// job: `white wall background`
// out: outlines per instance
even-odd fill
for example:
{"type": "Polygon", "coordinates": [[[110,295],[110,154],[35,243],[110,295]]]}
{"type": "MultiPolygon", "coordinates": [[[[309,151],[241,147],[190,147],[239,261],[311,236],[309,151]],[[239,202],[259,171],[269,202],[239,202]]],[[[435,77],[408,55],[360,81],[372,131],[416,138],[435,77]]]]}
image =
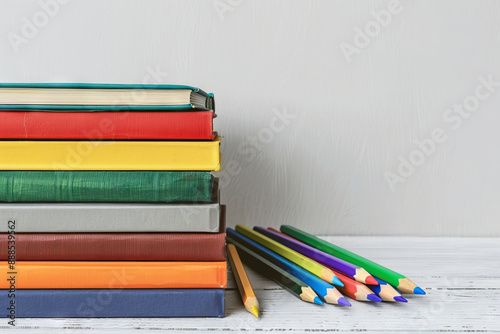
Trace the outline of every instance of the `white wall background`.
{"type": "Polygon", "coordinates": [[[0,5],[0,82],[34,82],[177,83],[198,86],[215,94],[218,114],[215,125],[223,136],[223,201],[228,205],[230,226],[237,224],[278,226],[284,223],[301,226],[317,234],[491,236],[500,236],[500,111],[500,86],[478,92],[491,95],[479,101],[473,98],[480,77],[500,82],[500,1],[419,1],[402,0],[386,26],[375,25],[373,13],[388,9],[389,1],[263,1],[72,0],[63,5],[46,7],[54,16],[44,16],[42,6],[54,0],[1,0],[0,5]],[[414,172],[391,190],[384,176],[386,172],[398,173],[399,156],[418,158],[416,140],[426,140],[439,127],[446,137],[414,172]],[[348,61],[340,48],[343,42],[355,46],[356,27],[363,30],[367,24],[374,32],[348,61]],[[443,118],[447,109],[465,102],[475,108],[469,117],[446,122],[443,118]],[[272,122],[277,113],[292,115],[285,125],[272,122]],[[27,26],[35,21],[40,27],[30,31],[27,26]]]}

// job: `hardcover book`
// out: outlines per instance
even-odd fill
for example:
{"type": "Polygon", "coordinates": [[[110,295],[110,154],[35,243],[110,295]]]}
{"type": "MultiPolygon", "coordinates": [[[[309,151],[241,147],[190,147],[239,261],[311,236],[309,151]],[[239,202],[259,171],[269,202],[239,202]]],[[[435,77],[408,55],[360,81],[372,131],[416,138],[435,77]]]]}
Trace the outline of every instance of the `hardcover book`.
{"type": "Polygon", "coordinates": [[[17,318],[27,318],[111,318],[183,317],[224,317],[224,289],[196,289],[56,289],[46,289],[16,290],[14,297],[10,298],[8,290],[0,290],[0,305],[8,314],[13,308],[17,318]],[[11,301],[15,301],[13,307],[11,301]]]}
{"type": "Polygon", "coordinates": [[[0,109],[68,110],[66,109],[85,110],[190,110],[195,108],[201,110],[214,110],[213,94],[209,94],[198,88],[181,85],[124,84],[100,84],[78,83],[35,83],[29,84],[14,83],[10,84],[0,84],[0,109]]]}
{"type": "Polygon", "coordinates": [[[216,202],[197,204],[142,204],[132,203],[128,204],[116,203],[70,203],[54,204],[0,203],[0,221],[5,223],[3,232],[7,232],[8,225],[15,226],[15,233],[97,233],[150,232],[202,232],[215,233],[219,232],[220,212],[220,206],[217,198],[216,202]]]}
{"type": "Polygon", "coordinates": [[[79,112],[75,111],[61,112],[21,111],[2,111],[0,115],[0,138],[5,139],[64,139],[69,140],[73,139],[94,140],[139,140],[143,139],[158,140],[213,140],[213,119],[215,114],[211,111],[175,112],[151,112],[147,111],[139,112],[79,112]]]}
{"type": "MultiPolygon", "coordinates": [[[[15,235],[16,260],[21,261],[27,260],[40,261],[116,261],[120,260],[131,261],[225,261],[226,257],[225,248],[225,206],[221,205],[220,225],[218,233],[65,233],[19,233],[15,235]]],[[[3,232],[0,236],[0,249],[8,250],[9,234],[3,232]]],[[[0,260],[8,260],[8,254],[6,250],[0,253],[0,260]]]]}
{"type": "Polygon", "coordinates": [[[218,194],[218,181],[210,172],[158,171],[0,171],[0,202],[193,202],[204,203],[213,201],[213,194],[218,194]]]}
{"type": "Polygon", "coordinates": [[[220,171],[220,137],[216,137],[213,141],[0,141],[0,170],[165,170],[220,171]]]}
{"type": "MultiPolygon", "coordinates": [[[[16,261],[15,268],[16,275],[4,270],[3,278],[0,282],[0,289],[9,289],[14,279],[16,289],[42,289],[94,289],[165,288],[225,288],[227,283],[226,261],[205,262],[183,261],[54,261],[16,261]]],[[[8,268],[8,264],[5,260],[0,263],[3,268],[8,268]]]]}

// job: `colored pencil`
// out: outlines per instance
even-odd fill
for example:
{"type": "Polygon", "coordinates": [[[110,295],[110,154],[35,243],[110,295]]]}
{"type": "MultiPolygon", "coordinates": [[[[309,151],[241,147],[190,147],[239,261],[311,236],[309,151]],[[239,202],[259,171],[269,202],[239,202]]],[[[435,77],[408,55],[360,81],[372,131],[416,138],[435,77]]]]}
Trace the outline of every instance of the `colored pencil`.
{"type": "Polygon", "coordinates": [[[228,237],[239,242],[243,245],[250,249],[302,281],[307,284],[327,303],[347,306],[351,306],[351,305],[334,286],[328,283],[306,270],[292,262],[270,250],[260,244],[228,227],[226,231],[228,237]]]}
{"type": "Polygon", "coordinates": [[[379,297],[365,285],[352,279],[345,275],[337,271],[336,271],[338,278],[344,283],[344,287],[337,288],[345,295],[357,301],[365,301],[380,302],[383,300],[379,297]]]}
{"type": "Polygon", "coordinates": [[[308,245],[271,228],[266,229],[261,227],[254,227],[255,230],[280,243],[326,266],[331,267],[354,279],[359,282],[367,284],[377,285],[378,283],[367,271],[360,267],[354,265],[308,245]]]}
{"type": "Polygon", "coordinates": [[[342,284],[333,271],[320,264],[311,260],[307,257],[275,241],[265,236],[258,232],[254,231],[247,227],[240,225],[236,225],[236,231],[242,234],[284,257],[300,266],[326,281],[342,287],[342,284]]]}
{"type": "Polygon", "coordinates": [[[246,309],[256,317],[259,317],[259,304],[251,285],[245,270],[241,262],[240,258],[236,249],[234,245],[229,244],[227,247],[228,252],[227,254],[231,265],[232,271],[240,293],[244,305],[246,309]]]}
{"type": "Polygon", "coordinates": [[[405,298],[401,296],[397,290],[393,288],[390,284],[379,279],[375,278],[378,281],[379,285],[367,285],[370,289],[378,295],[383,301],[396,302],[402,302],[406,303],[408,302],[405,298]]]}
{"type": "Polygon", "coordinates": [[[280,229],[284,233],[293,237],[309,245],[356,265],[363,267],[374,276],[390,284],[402,293],[425,294],[424,290],[419,287],[405,276],[367,259],[349,251],[328,242],[308,233],[294,227],[287,225],[282,225],[280,229]]]}
{"type": "Polygon", "coordinates": [[[274,281],[292,294],[304,301],[320,305],[324,304],[311,287],[310,287],[305,283],[282,269],[246,247],[234,239],[228,237],[227,242],[234,245],[238,251],[240,257],[243,262],[258,272],[274,281]]]}

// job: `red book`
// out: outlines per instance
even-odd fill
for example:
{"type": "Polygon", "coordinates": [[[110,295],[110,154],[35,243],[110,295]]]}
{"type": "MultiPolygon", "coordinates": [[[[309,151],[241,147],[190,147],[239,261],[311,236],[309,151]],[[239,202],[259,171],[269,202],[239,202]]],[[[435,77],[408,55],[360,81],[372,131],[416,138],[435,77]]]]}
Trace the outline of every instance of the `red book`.
{"type": "Polygon", "coordinates": [[[178,140],[182,139],[213,140],[213,119],[215,115],[213,111],[155,112],[144,111],[86,112],[78,112],[74,111],[66,112],[22,111],[0,111],[0,138],[5,139],[76,139],[99,140],[129,140],[149,139],[178,140]]]}
{"type": "Polygon", "coordinates": [[[218,233],[25,233],[15,233],[15,239],[9,239],[9,234],[5,233],[0,234],[0,249],[6,250],[0,252],[0,262],[8,259],[8,247],[14,244],[8,241],[14,240],[16,260],[27,261],[110,261],[225,261],[226,257],[225,248],[226,244],[225,221],[225,206],[221,206],[221,225],[218,233]]]}

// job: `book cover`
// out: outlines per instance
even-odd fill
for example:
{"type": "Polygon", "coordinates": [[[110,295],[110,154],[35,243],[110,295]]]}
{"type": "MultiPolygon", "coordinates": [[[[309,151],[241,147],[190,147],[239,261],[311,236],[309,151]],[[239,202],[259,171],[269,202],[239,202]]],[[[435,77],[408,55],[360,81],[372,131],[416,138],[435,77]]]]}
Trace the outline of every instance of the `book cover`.
{"type": "Polygon", "coordinates": [[[0,83],[0,110],[18,109],[23,110],[114,110],[118,111],[137,110],[215,110],[214,98],[212,94],[195,87],[183,85],[151,84],[106,84],[84,83],[0,83]],[[52,103],[45,102],[49,96],[53,98],[52,103]],[[97,97],[101,97],[102,103],[94,102],[97,97]],[[71,92],[65,97],[55,93],[66,93],[71,92]],[[153,99],[146,99],[151,94],[153,99]]]}
{"type": "Polygon", "coordinates": [[[157,170],[220,171],[220,137],[216,137],[214,141],[4,141],[0,141],[0,170],[157,170]]]}
{"type": "MultiPolygon", "coordinates": [[[[133,288],[140,289],[149,288],[153,289],[164,288],[225,288],[227,283],[226,261],[200,262],[188,261],[16,261],[14,275],[9,271],[4,271],[0,284],[0,289],[9,289],[14,279],[16,289],[126,289],[133,288]]],[[[8,268],[8,264],[5,260],[0,263],[3,268],[8,268]]]]}
{"type": "MultiPolygon", "coordinates": [[[[59,233],[19,233],[15,235],[16,260],[21,261],[27,260],[40,261],[69,261],[73,260],[86,261],[122,260],[133,261],[226,261],[225,248],[225,206],[221,204],[220,227],[218,233],[69,233],[65,234],[59,233]]],[[[3,232],[0,236],[0,249],[8,250],[9,234],[3,232]]],[[[7,251],[0,251],[0,260],[8,260],[8,255],[7,251]]]]}
{"type": "Polygon", "coordinates": [[[8,314],[13,308],[16,317],[23,318],[116,318],[179,317],[224,317],[224,289],[56,289],[33,289],[29,290],[16,290],[15,295],[10,299],[8,290],[0,290],[0,305],[8,314]],[[10,306],[13,299],[15,306],[10,306]]]}
{"type": "Polygon", "coordinates": [[[214,193],[218,192],[218,181],[210,172],[156,171],[0,171],[0,202],[153,202],[211,202],[214,193]]]}
{"type": "Polygon", "coordinates": [[[159,204],[142,204],[132,203],[128,204],[116,203],[64,203],[60,204],[50,203],[45,204],[35,203],[0,203],[0,220],[4,225],[2,232],[7,232],[8,226],[14,226],[16,233],[94,233],[147,232],[202,232],[215,233],[219,232],[220,212],[220,207],[218,199],[214,203],[190,204],[175,204],[171,203],[159,204]]]}
{"type": "Polygon", "coordinates": [[[1,111],[0,116],[0,139],[52,139],[115,140],[139,140],[144,139],[155,140],[213,140],[213,119],[215,115],[212,111],[173,112],[75,112],[7,111],[1,111]]]}

